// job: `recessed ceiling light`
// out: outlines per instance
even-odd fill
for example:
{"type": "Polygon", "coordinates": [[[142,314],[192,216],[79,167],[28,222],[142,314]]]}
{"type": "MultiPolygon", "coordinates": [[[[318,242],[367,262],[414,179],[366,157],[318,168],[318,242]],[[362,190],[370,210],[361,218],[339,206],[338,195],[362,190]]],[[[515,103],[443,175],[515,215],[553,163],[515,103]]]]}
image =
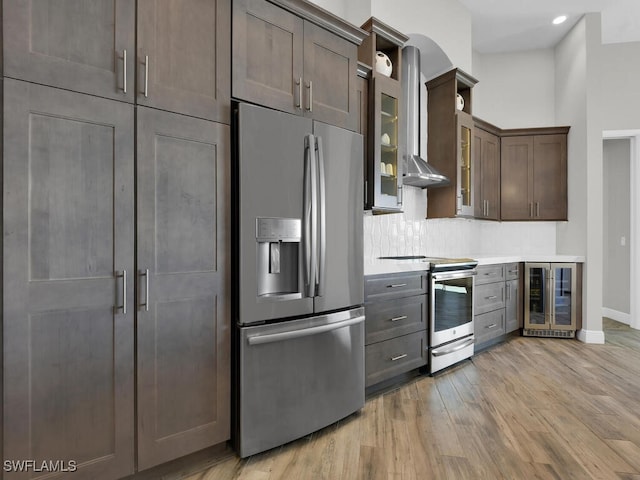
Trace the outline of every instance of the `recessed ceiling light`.
{"type": "Polygon", "coordinates": [[[561,15],[553,19],[552,23],[555,25],[558,25],[566,21],[567,20],[567,16],[565,15],[561,15]]]}

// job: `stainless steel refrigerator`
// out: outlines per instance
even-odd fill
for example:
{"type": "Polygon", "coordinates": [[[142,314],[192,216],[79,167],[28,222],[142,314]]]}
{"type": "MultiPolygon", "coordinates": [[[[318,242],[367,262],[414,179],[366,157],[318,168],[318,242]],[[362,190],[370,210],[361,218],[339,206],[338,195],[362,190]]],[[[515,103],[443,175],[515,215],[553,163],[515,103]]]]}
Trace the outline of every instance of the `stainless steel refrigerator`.
{"type": "Polygon", "coordinates": [[[236,372],[235,446],[240,456],[244,457],[278,446],[316,431],[360,409],[364,404],[363,218],[362,210],[363,188],[362,135],[302,117],[240,103],[236,112],[237,245],[236,372]]]}

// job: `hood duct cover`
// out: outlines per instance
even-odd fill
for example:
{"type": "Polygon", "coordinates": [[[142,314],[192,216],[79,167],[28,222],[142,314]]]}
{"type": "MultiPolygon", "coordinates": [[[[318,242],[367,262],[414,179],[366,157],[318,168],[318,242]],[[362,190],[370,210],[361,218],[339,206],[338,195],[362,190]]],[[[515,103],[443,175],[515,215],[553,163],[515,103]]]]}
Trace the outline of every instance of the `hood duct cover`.
{"type": "Polygon", "coordinates": [[[419,138],[420,130],[420,52],[418,48],[413,46],[405,46],[402,51],[402,96],[403,118],[405,137],[405,166],[403,180],[403,184],[422,188],[444,186],[449,185],[450,179],[431,166],[419,156],[420,146],[419,138]]]}

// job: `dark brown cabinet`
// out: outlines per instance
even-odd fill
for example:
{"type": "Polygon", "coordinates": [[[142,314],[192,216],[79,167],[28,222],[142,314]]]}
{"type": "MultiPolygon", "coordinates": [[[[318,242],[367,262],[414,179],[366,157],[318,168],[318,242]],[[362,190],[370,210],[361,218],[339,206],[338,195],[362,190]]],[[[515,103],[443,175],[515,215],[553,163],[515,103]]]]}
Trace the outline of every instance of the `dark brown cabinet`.
{"type": "Polygon", "coordinates": [[[365,277],[365,310],[366,314],[365,331],[365,385],[370,387],[396,376],[426,365],[428,346],[427,333],[428,309],[428,273],[418,271],[394,274],[371,275],[365,277]]]}
{"type": "Polygon", "coordinates": [[[567,220],[567,139],[568,127],[559,127],[538,130],[534,129],[520,132],[505,131],[501,140],[501,219],[506,220],[567,220]]]}
{"type": "Polygon", "coordinates": [[[484,125],[476,121],[474,131],[474,147],[473,151],[474,179],[474,217],[479,219],[500,220],[500,140],[499,136],[482,128],[484,125]]]}
{"type": "Polygon", "coordinates": [[[230,410],[229,371],[230,365],[229,282],[229,204],[230,188],[228,126],[177,114],[139,107],[137,118],[137,285],[139,294],[137,304],[137,355],[138,469],[144,469],[225,441],[230,435],[230,410]]]}
{"type": "Polygon", "coordinates": [[[506,272],[505,271],[506,284],[505,317],[506,315],[505,326],[505,332],[510,333],[523,327],[523,290],[522,285],[524,276],[520,274],[521,267],[520,263],[505,264],[506,272]]]}
{"type": "Polygon", "coordinates": [[[357,46],[367,34],[307,2],[290,0],[270,3],[265,0],[237,0],[233,2],[232,24],[232,49],[234,61],[232,71],[232,91],[233,97],[295,114],[308,116],[320,121],[352,130],[357,128],[359,111],[356,92],[357,66],[357,46]],[[323,27],[298,15],[312,15],[323,27]],[[283,8],[272,3],[282,4],[283,8]]]}
{"type": "Polygon", "coordinates": [[[516,262],[507,264],[482,265],[477,268],[476,286],[474,296],[474,329],[476,337],[476,348],[480,350],[506,338],[505,335],[515,331],[522,327],[523,309],[523,291],[522,287],[521,264],[516,262]]]}
{"type": "Polygon", "coordinates": [[[369,126],[365,142],[367,146],[365,160],[365,190],[366,194],[365,209],[370,209],[374,213],[389,213],[402,212],[403,202],[403,170],[401,138],[403,133],[400,127],[402,113],[401,106],[401,50],[408,37],[373,17],[361,26],[370,33],[360,46],[358,53],[360,60],[375,67],[378,51],[387,56],[391,65],[391,71],[382,73],[374,67],[371,74],[371,81],[369,93],[369,126]]]}
{"type": "Polygon", "coordinates": [[[139,104],[225,123],[230,122],[230,55],[228,44],[230,33],[230,0],[163,2],[144,0],[137,2],[137,31],[136,26],[136,2],[132,0],[90,0],[46,1],[25,0],[8,2],[3,7],[4,48],[5,76],[103,97],[139,104]]]}
{"type": "Polygon", "coordinates": [[[73,0],[62,2],[55,0],[22,0],[3,3],[3,51],[5,76],[128,102],[134,102],[135,26],[136,5],[134,0],[73,0]]]}
{"type": "Polygon", "coordinates": [[[12,79],[5,79],[3,219],[4,302],[3,306],[4,370],[4,459],[74,459],[84,478],[115,479],[134,473],[136,450],[138,471],[225,441],[230,437],[230,286],[229,126],[146,107],[137,107],[137,130],[134,124],[134,105],[12,79]]]}
{"type": "Polygon", "coordinates": [[[182,0],[178,2],[161,2],[149,0],[140,0],[138,4],[137,27],[137,85],[136,100],[138,104],[229,124],[230,118],[230,52],[228,43],[230,38],[230,0],[182,0]]]}
{"type": "Polygon", "coordinates": [[[366,210],[369,195],[368,190],[368,185],[369,171],[370,167],[367,161],[368,157],[368,150],[369,146],[367,141],[369,128],[369,85],[371,73],[371,68],[367,65],[359,62],[358,67],[358,77],[356,85],[356,93],[359,107],[358,126],[356,132],[364,136],[363,149],[363,178],[364,192],[363,205],[366,210]]]}
{"type": "Polygon", "coordinates": [[[436,169],[450,179],[450,185],[428,190],[427,197],[427,218],[443,218],[461,216],[470,217],[474,215],[475,202],[474,181],[475,170],[474,129],[471,106],[472,90],[477,80],[459,69],[454,69],[427,82],[428,96],[428,112],[427,157],[436,169]],[[462,101],[464,107],[458,108],[458,98],[462,101]]]}
{"type": "Polygon", "coordinates": [[[116,479],[134,472],[134,319],[136,310],[134,300],[134,107],[128,104],[11,79],[4,79],[4,91],[3,266],[3,311],[4,369],[3,427],[4,459],[32,459],[38,462],[68,458],[77,461],[79,478],[116,479]]]}

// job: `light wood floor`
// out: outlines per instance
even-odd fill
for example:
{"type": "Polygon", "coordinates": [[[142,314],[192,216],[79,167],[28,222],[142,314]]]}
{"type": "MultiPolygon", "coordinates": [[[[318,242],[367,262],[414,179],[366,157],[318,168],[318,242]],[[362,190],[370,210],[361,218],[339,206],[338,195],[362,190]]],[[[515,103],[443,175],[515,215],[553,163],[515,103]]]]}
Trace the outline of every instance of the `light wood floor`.
{"type": "Polygon", "coordinates": [[[363,479],[474,479],[490,480],[497,479],[640,479],[640,332],[605,318],[606,345],[589,345],[566,339],[513,338],[436,377],[422,377],[393,391],[368,400],[363,410],[328,428],[280,448],[243,460],[231,455],[208,470],[185,478],[189,480],[363,479]]]}

